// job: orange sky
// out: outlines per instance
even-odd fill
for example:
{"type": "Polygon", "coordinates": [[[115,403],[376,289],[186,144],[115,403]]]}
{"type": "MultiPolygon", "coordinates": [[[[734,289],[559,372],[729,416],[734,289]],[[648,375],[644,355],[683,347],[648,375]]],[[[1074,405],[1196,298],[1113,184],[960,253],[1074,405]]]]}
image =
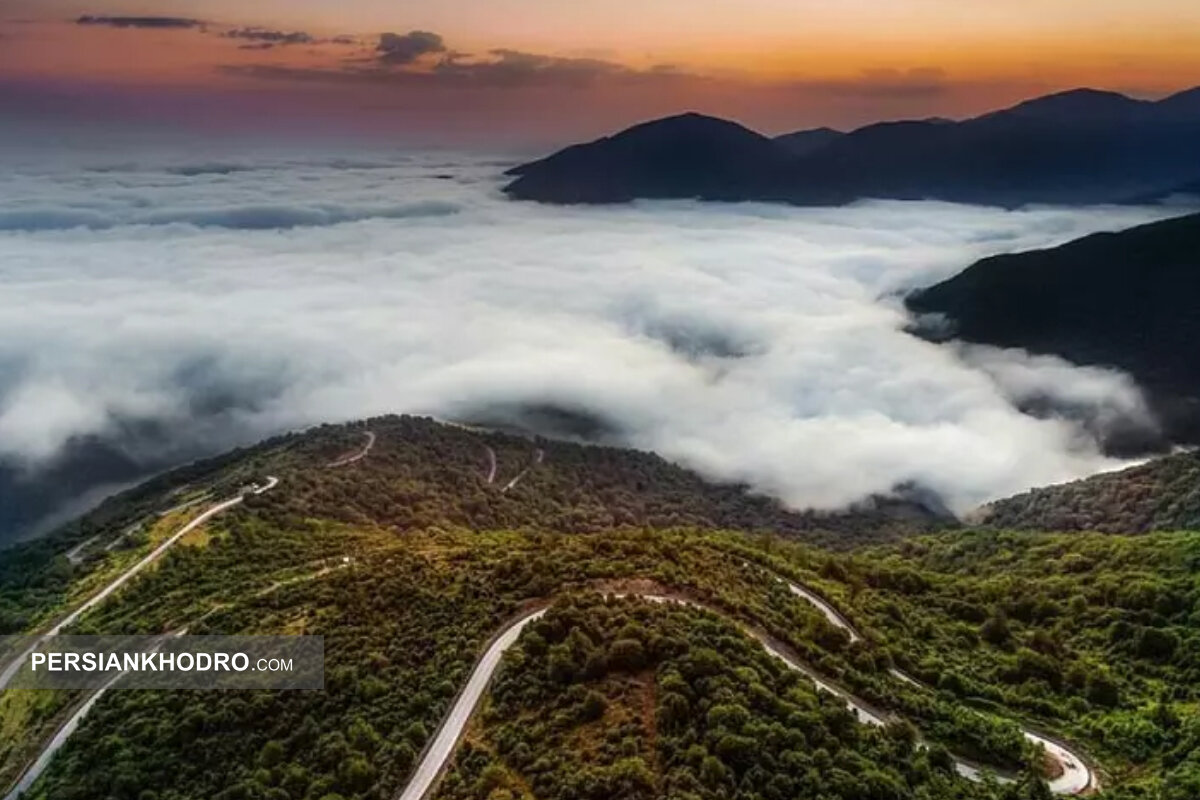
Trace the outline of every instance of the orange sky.
{"type": "Polygon", "coordinates": [[[1154,95],[1200,84],[1200,4],[1190,0],[1001,0],[612,0],[568,3],[556,0],[254,0],[113,0],[100,7],[71,0],[0,0],[0,85],[49,86],[63,92],[97,86],[145,93],[147,109],[156,90],[271,95],[271,102],[334,113],[361,112],[375,124],[403,125],[405,119],[435,126],[439,114],[452,126],[468,124],[465,103],[520,115],[548,137],[597,133],[635,119],[692,108],[723,114],[772,131],[823,123],[846,127],[896,116],[960,116],[985,111],[1037,93],[1084,85],[1154,95]],[[398,66],[378,64],[374,48],[382,31],[406,32],[431,31],[443,38],[444,48],[398,66]],[[191,17],[209,24],[206,29],[170,30],[78,26],[71,22],[78,13],[191,17]],[[244,24],[311,34],[319,42],[259,49],[221,34],[244,24]],[[423,81],[450,53],[457,53],[453,67],[423,81]],[[520,52],[502,63],[489,52],[499,48],[520,52]],[[350,35],[355,44],[323,41],[337,35],[350,35]]]}

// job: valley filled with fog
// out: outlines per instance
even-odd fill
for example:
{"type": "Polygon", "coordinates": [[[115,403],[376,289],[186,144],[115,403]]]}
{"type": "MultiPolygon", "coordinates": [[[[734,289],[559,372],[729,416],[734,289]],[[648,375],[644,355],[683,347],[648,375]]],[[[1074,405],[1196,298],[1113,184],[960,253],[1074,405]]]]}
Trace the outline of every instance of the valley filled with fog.
{"type": "Polygon", "coordinates": [[[498,191],[508,159],[451,153],[306,154],[249,152],[221,157],[106,153],[70,165],[39,155],[19,158],[0,180],[0,545],[38,529],[81,499],[178,463],[299,427],[396,411],[540,427],[543,431],[654,450],[713,479],[744,482],[793,506],[832,509],[911,483],[935,492],[957,513],[1003,495],[1120,466],[1101,454],[1093,434],[1115,423],[1152,425],[1136,387],[1122,375],[1013,351],[935,345],[907,335],[900,294],[953,275],[984,255],[1058,244],[1093,231],[1119,229],[1167,214],[1142,208],[1000,210],[935,203],[868,202],[834,210],[656,201],[611,208],[554,208],[504,200],[498,191]],[[1070,417],[1024,415],[1017,407],[1071,408],[1070,417]]]}

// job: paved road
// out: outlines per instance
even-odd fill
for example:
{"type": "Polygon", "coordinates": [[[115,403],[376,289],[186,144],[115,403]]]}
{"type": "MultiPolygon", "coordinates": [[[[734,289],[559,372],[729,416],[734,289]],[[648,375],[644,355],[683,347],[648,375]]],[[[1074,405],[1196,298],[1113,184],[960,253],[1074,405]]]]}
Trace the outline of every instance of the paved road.
{"type": "MultiPolygon", "coordinates": [[[[148,565],[158,559],[178,540],[218,514],[243,502],[247,494],[261,495],[278,485],[279,479],[271,475],[263,486],[252,485],[237,497],[218,503],[193,519],[148,555],[37,639],[31,647],[8,665],[0,675],[0,691],[6,687],[32,652],[44,642],[74,622],[88,610],[95,607],[148,565]]],[[[21,794],[29,789],[46,768],[53,757],[75,731],[85,716],[103,695],[126,674],[123,670],[95,691],[55,734],[39,756],[3,800],[18,800],[21,794]]]]}
{"type": "Polygon", "coordinates": [[[365,431],[366,441],[363,447],[360,451],[327,464],[327,468],[333,468],[345,466],[358,462],[366,457],[374,446],[376,441],[376,434],[371,431],[365,431]]]}
{"type": "MultiPolygon", "coordinates": [[[[506,650],[515,643],[526,626],[546,613],[545,608],[526,614],[504,629],[489,645],[424,753],[411,779],[396,800],[424,800],[453,755],[471,717],[478,706],[506,650]]],[[[34,648],[78,619],[82,614],[105,599],[184,536],[210,518],[244,501],[244,494],[211,507],[52,628],[35,643],[34,648]]],[[[889,722],[889,717],[855,697],[794,658],[776,642],[755,629],[737,623],[767,650],[790,668],[805,674],[820,690],[841,698],[861,723],[882,726],[889,722]]],[[[1024,729],[1025,738],[1042,745],[1063,767],[1063,775],[1049,782],[1052,792],[1065,795],[1079,794],[1098,785],[1094,774],[1081,757],[1061,743],[1024,729]]],[[[94,704],[122,676],[118,675],[93,694],[62,728],[5,800],[14,800],[33,783],[94,704]]],[[[790,581],[784,581],[792,593],[813,605],[834,625],[845,631],[853,642],[863,638],[846,617],[814,591],[790,581]]],[[[511,489],[535,466],[543,462],[544,452],[539,448],[533,463],[502,488],[502,492],[511,489]]],[[[328,466],[339,466],[363,459],[374,445],[375,435],[367,431],[368,441],[361,453],[328,466]]],[[[955,761],[959,774],[976,781],[980,777],[979,768],[967,762],[955,761]]],[[[0,690],[5,687],[29,652],[14,661],[0,676],[0,690]]],[[[677,602],[705,608],[699,603],[653,594],[638,595],[653,602],[677,602]]],[[[272,476],[264,487],[250,487],[247,493],[262,494],[279,483],[272,476]]],[[[891,670],[896,677],[915,685],[920,682],[898,670],[891,670]]],[[[489,447],[492,467],[489,482],[495,477],[495,455],[489,447]]],[[[707,609],[727,617],[721,610],[707,609]]]]}
{"type": "Polygon", "coordinates": [[[486,450],[489,462],[489,470],[486,479],[486,483],[490,485],[494,483],[498,466],[497,457],[493,448],[485,445],[486,450]]]}
{"type": "Polygon", "coordinates": [[[31,653],[47,640],[75,622],[85,613],[101,603],[148,566],[156,561],[183,537],[215,516],[242,503],[248,494],[261,495],[278,485],[278,478],[270,477],[265,485],[248,487],[245,493],[212,506],[185,525],[151,552],[36,639],[28,649],[8,664],[0,674],[0,690],[5,689],[31,653]]]}
{"type": "Polygon", "coordinates": [[[84,561],[83,552],[99,539],[99,535],[95,535],[82,542],[74,547],[66,553],[66,557],[72,566],[76,566],[84,561]]]}
{"type": "Polygon", "coordinates": [[[786,582],[789,589],[793,594],[805,600],[818,609],[831,624],[847,633],[852,643],[858,641],[862,638],[845,617],[819,595],[806,588],[791,582],[786,582]]]}
{"type": "MultiPolygon", "coordinates": [[[[31,787],[47,768],[54,756],[68,740],[92,708],[108,690],[126,675],[128,671],[122,670],[93,692],[56,733],[34,762],[4,798],[4,800],[17,800],[31,787]]],[[[159,651],[161,644],[152,647],[151,653],[159,651]]],[[[174,635],[184,635],[185,630],[174,635]]]]}
{"type": "MultiPolygon", "coordinates": [[[[425,800],[451,758],[505,651],[515,643],[526,626],[543,615],[545,608],[520,617],[492,641],[472,672],[467,684],[442,722],[432,742],[423,753],[413,776],[396,800],[425,800]]],[[[893,717],[868,705],[799,661],[777,642],[758,630],[732,620],[759,642],[772,655],[780,659],[790,668],[806,675],[819,690],[841,698],[862,724],[885,726],[893,717]]],[[[1082,759],[1061,744],[1044,738],[1030,731],[1024,731],[1026,738],[1041,744],[1063,764],[1064,774],[1048,784],[1054,793],[1065,795],[1080,794],[1096,785],[1095,777],[1082,759]]],[[[834,624],[843,629],[855,640],[862,637],[835,608],[810,589],[785,580],[791,592],[816,606],[834,624]]],[[[706,609],[727,618],[723,611],[692,601],[648,593],[636,593],[640,598],[655,602],[676,602],[706,609]]],[[[977,781],[983,777],[979,766],[956,759],[956,769],[961,776],[977,781]]]]}
{"type": "Polygon", "coordinates": [[[501,493],[505,493],[513,488],[535,467],[541,464],[544,460],[545,454],[544,450],[539,448],[536,453],[532,464],[524,469],[515,477],[502,487],[501,493]]]}
{"type": "Polygon", "coordinates": [[[397,800],[422,800],[431,789],[456,748],[466,726],[479,703],[505,651],[514,644],[526,626],[546,613],[545,608],[527,614],[516,621],[495,638],[475,667],[465,687],[456,699],[451,709],[444,719],[431,743],[422,754],[421,760],[408,784],[400,794],[397,800]]]}
{"type": "Polygon", "coordinates": [[[109,688],[123,677],[125,673],[121,672],[112,678],[95,691],[55,734],[44,750],[5,797],[4,800],[16,800],[31,787],[44,771],[54,756],[76,730],[82,720],[100,698],[106,693],[109,688]]]}
{"type": "MultiPolygon", "coordinates": [[[[1027,740],[1039,745],[1062,766],[1063,774],[1047,783],[1055,794],[1077,795],[1098,785],[1098,779],[1084,760],[1065,745],[1028,729],[1021,730],[1027,740]]],[[[853,642],[863,638],[847,618],[815,592],[787,580],[788,588],[793,594],[806,600],[814,606],[835,626],[845,631],[853,642]]],[[[959,773],[974,780],[979,777],[979,769],[974,765],[959,761],[959,773]]],[[[924,686],[918,680],[898,669],[891,669],[890,673],[897,678],[914,686],[924,686]]]]}

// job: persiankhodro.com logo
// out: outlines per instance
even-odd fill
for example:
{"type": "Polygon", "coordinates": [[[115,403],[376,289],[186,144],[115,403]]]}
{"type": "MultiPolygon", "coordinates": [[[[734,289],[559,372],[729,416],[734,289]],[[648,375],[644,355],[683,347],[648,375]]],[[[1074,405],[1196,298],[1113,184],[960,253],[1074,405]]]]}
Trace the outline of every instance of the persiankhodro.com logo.
{"type": "Polygon", "coordinates": [[[183,653],[141,652],[109,653],[44,651],[29,654],[30,671],[111,673],[132,672],[242,672],[251,671],[274,672],[294,672],[295,658],[253,658],[248,653],[209,652],[183,653]]]}
{"type": "Polygon", "coordinates": [[[0,637],[0,663],[5,679],[0,689],[259,689],[322,689],[324,685],[324,638],[320,636],[217,636],[168,634],[157,636],[88,636],[0,637]]]}

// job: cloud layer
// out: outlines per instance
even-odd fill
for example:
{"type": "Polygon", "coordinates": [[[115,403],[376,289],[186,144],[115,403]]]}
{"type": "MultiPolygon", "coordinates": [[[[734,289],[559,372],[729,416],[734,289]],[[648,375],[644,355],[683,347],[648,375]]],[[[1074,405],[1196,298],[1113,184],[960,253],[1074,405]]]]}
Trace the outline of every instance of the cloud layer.
{"type": "Polygon", "coordinates": [[[999,350],[958,352],[907,336],[896,292],[951,275],[982,255],[1056,243],[1099,229],[1121,228],[1162,212],[1133,209],[1000,211],[930,203],[867,203],[840,209],[653,203],[613,209],[557,209],[500,199],[496,161],[473,156],[385,153],[374,159],[242,155],[184,161],[143,155],[137,165],[26,162],[0,179],[0,460],[33,475],[54,465],[70,441],[97,435],[153,466],[156,453],[137,450],[130,432],[149,426],[175,443],[170,456],[222,448],[291,427],[401,410],[452,416],[515,408],[566,408],[602,418],[624,443],[656,450],[715,478],[744,481],[797,507],[834,508],[909,481],[937,491],[958,511],[994,497],[1116,466],[1097,453],[1090,430],[1145,414],[1135,387],[1121,376],[999,350]],[[1060,401],[1087,419],[1032,418],[1013,407],[1028,397],[1060,401]]]}

